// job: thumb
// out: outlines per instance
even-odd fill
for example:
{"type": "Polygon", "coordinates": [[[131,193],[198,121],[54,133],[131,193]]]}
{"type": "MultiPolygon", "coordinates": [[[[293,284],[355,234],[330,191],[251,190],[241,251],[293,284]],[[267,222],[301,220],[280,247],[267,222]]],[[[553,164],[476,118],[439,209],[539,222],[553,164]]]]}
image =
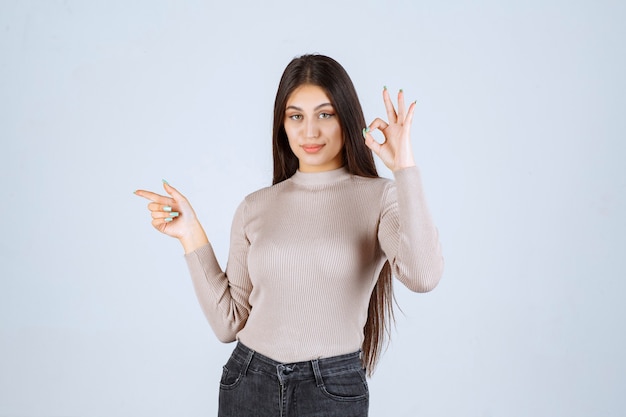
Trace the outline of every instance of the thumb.
{"type": "Polygon", "coordinates": [[[175,199],[175,200],[180,201],[184,199],[184,197],[178,190],[173,187],[164,179],[162,180],[163,184],[164,190],[175,199]]]}
{"type": "Polygon", "coordinates": [[[376,141],[369,132],[364,129],[363,134],[365,141],[366,146],[371,150],[378,155],[379,155],[381,147],[381,144],[376,141]]]}

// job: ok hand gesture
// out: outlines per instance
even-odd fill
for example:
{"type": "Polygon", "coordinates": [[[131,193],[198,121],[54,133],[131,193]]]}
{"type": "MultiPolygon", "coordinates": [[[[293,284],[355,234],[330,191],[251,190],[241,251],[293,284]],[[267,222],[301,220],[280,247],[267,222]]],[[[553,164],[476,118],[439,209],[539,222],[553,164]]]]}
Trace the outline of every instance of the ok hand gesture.
{"type": "Polygon", "coordinates": [[[410,129],[415,108],[415,102],[411,103],[407,111],[405,107],[404,94],[401,89],[398,94],[398,111],[396,111],[390,97],[389,92],[385,86],[383,93],[383,98],[389,123],[377,117],[368,127],[363,130],[363,134],[366,144],[374,153],[378,155],[387,167],[392,171],[396,171],[405,168],[415,166],[411,145],[410,136],[410,129]],[[385,140],[383,143],[378,143],[370,133],[376,129],[380,130],[384,136],[385,140]]]}

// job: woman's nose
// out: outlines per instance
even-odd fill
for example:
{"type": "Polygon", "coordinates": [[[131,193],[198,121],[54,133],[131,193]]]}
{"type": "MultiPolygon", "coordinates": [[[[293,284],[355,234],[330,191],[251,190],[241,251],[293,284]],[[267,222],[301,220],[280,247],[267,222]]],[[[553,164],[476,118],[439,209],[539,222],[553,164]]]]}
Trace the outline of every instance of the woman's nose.
{"type": "Polygon", "coordinates": [[[311,138],[315,138],[319,136],[319,129],[317,124],[315,120],[308,120],[306,124],[306,137],[311,138]]]}

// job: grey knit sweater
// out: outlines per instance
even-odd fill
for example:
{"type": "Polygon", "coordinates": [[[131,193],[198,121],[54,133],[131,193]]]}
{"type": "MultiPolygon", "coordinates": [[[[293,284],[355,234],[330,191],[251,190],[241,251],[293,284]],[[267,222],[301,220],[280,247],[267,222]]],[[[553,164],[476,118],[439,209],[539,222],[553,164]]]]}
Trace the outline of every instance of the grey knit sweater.
{"type": "Polygon", "coordinates": [[[414,167],[394,172],[395,181],[381,178],[367,178],[351,175],[345,168],[319,173],[297,173],[289,179],[248,195],[236,211],[231,232],[231,244],[226,272],[221,269],[209,244],[185,255],[197,295],[204,312],[218,338],[224,342],[238,340],[257,352],[281,362],[288,363],[338,355],[356,351],[361,348],[370,295],[385,261],[390,260],[394,276],[412,291],[427,292],[436,286],[443,272],[443,260],[437,232],[427,208],[418,168],[414,167]]]}

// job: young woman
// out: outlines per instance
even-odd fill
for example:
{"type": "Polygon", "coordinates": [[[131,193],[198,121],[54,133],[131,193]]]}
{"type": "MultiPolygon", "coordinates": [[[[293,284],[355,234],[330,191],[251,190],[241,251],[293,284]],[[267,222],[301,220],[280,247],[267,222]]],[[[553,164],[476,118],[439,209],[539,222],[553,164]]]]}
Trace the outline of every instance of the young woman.
{"type": "Polygon", "coordinates": [[[227,268],[223,272],[189,201],[171,185],[163,183],[168,196],[140,190],[135,193],[150,200],[149,208],[154,228],[181,241],[199,302],[218,339],[224,342],[238,341],[220,380],[219,416],[367,416],[369,396],[365,374],[376,364],[392,312],[392,274],[411,290],[425,293],[436,286],[443,272],[443,262],[437,232],[427,208],[419,173],[413,158],[409,133],[416,103],[406,107],[403,92],[399,91],[397,111],[386,88],[382,92],[389,122],[377,118],[367,127],[356,92],[342,65],[323,55],[304,55],[289,62],[280,81],[274,107],[273,142],[274,172],[273,185],[246,196],[234,215],[227,268]],[[372,150],[394,174],[395,181],[379,178],[375,167],[372,150]],[[370,133],[380,129],[386,141],[378,144],[370,133]]]}

